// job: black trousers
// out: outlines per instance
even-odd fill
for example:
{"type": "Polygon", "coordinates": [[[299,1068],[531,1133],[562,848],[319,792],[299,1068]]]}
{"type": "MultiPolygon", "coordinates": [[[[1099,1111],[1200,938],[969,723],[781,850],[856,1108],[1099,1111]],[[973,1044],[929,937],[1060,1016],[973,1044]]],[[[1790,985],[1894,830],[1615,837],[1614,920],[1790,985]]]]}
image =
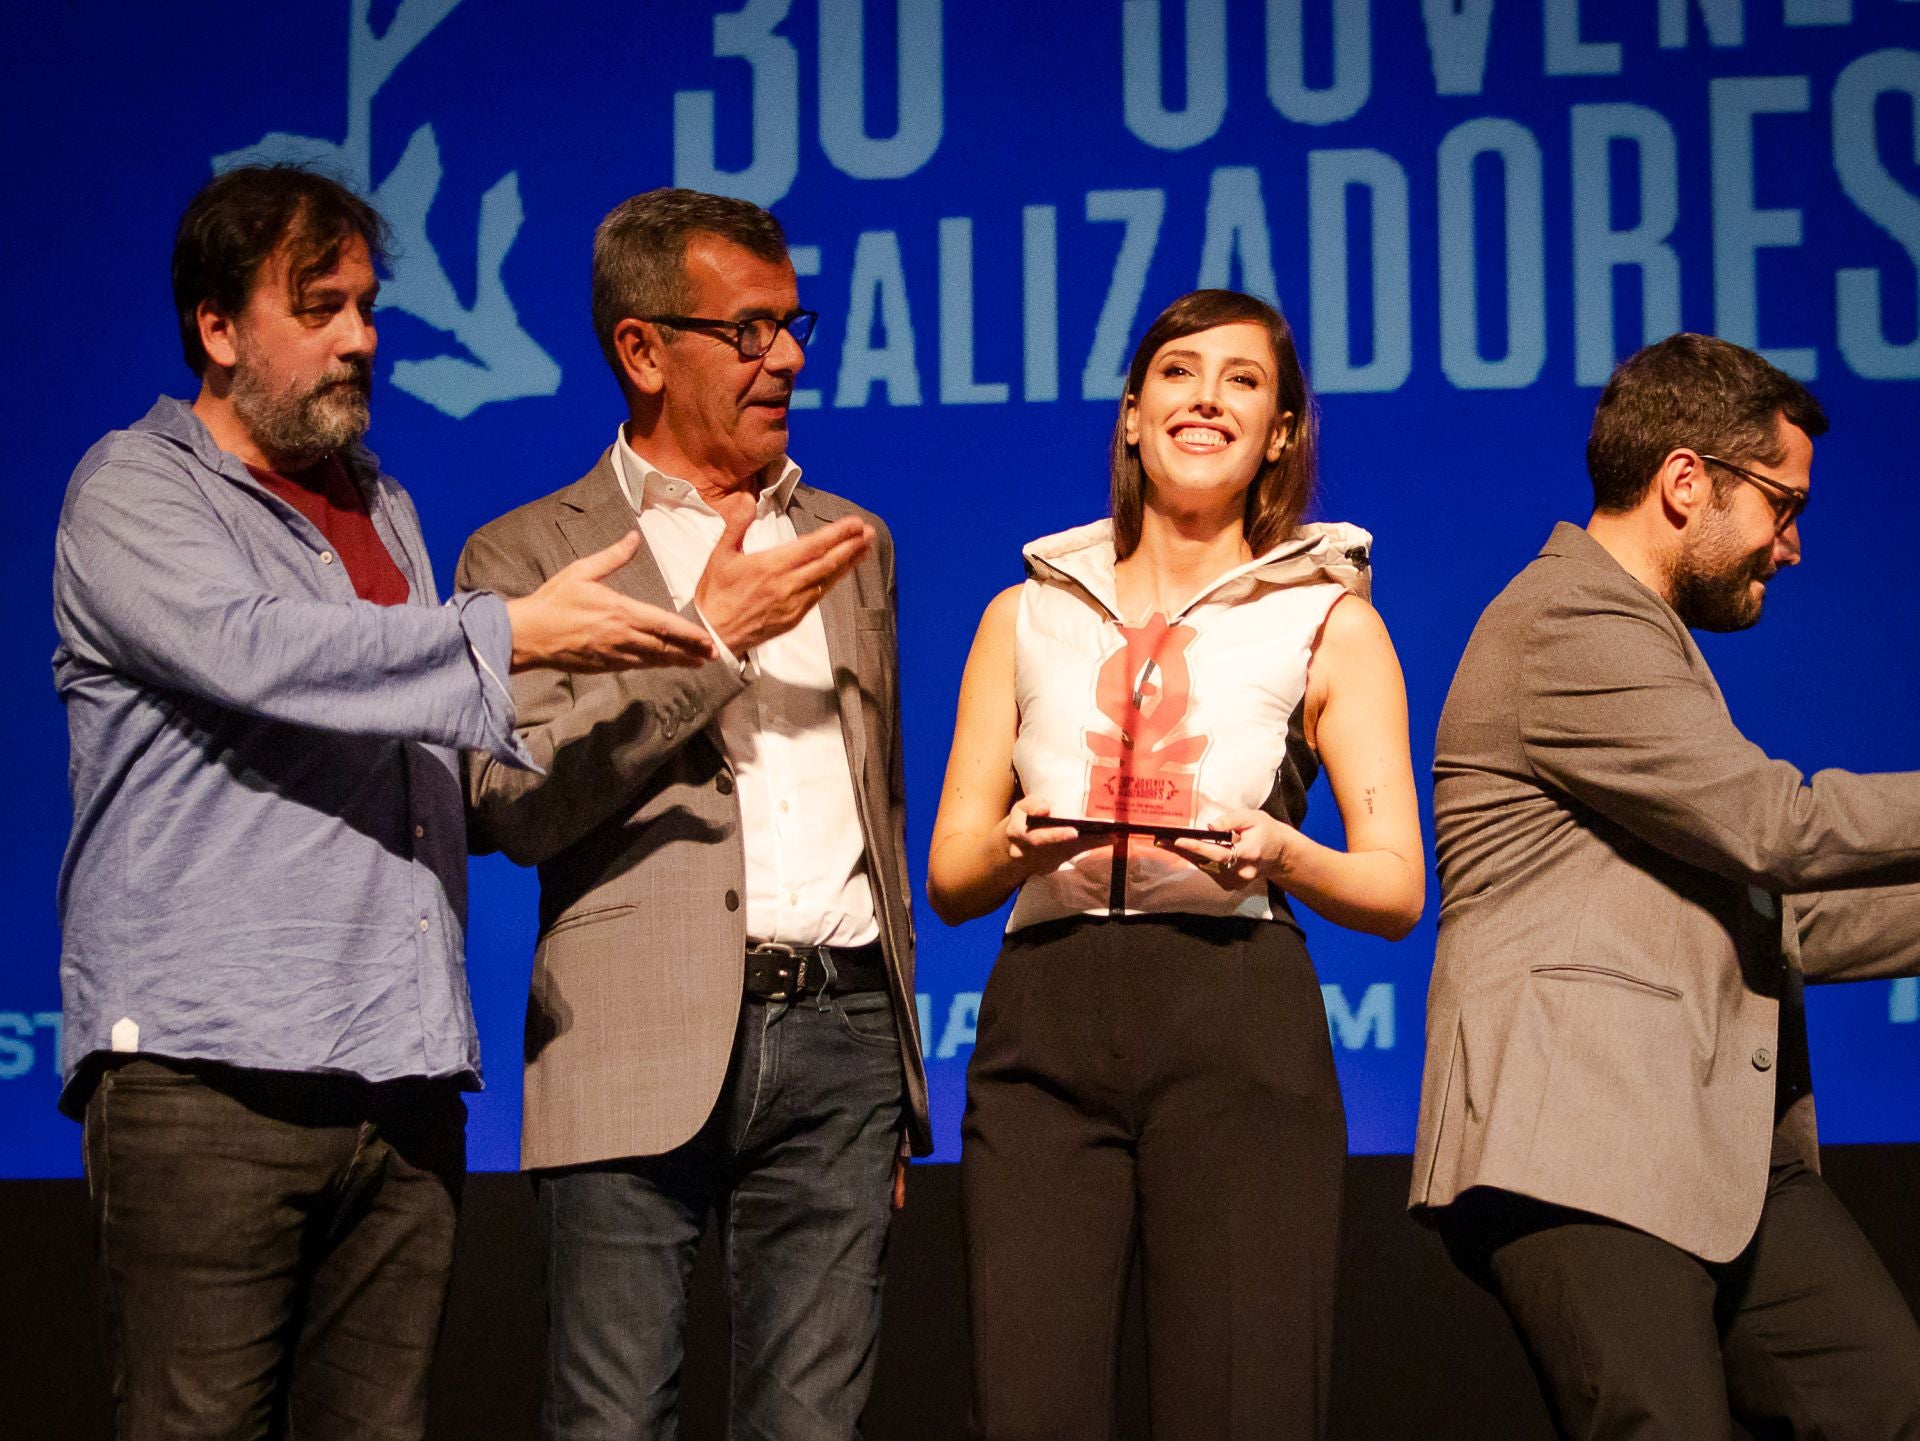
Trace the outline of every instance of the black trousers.
{"type": "Polygon", "coordinates": [[[1324,1434],[1345,1129],[1322,997],[1300,936],[1287,924],[1191,916],[1055,922],[1010,935],[986,987],[969,1074],[961,1166],[974,1365],[974,1434],[990,1441],[1107,1441],[1113,1434],[1116,1350],[1135,1246],[1143,1269],[1152,1431],[1156,1441],[1313,1438],[1324,1434]]]}
{"type": "Polygon", "coordinates": [[[452,1082],[399,1082],[376,1086],[345,1078],[175,1065],[142,1059],[106,1070],[89,1100],[85,1117],[85,1151],[103,1326],[119,1441],[257,1441],[297,1434],[301,1441],[416,1441],[424,1435],[428,1373],[451,1273],[457,1202],[465,1168],[465,1104],[452,1082]]]}
{"type": "Polygon", "coordinates": [[[1912,1441],[1920,1436],[1920,1327],[1863,1235],[1818,1175],[1798,1161],[1773,1166],[1757,1234],[1732,1263],[1712,1265],[1636,1229],[1500,1192],[1474,1192],[1437,1218],[1455,1260],[1500,1299],[1520,1334],[1560,1436],[1585,1441],[1725,1441],[1736,1417],[1758,1441],[1912,1441]]]}

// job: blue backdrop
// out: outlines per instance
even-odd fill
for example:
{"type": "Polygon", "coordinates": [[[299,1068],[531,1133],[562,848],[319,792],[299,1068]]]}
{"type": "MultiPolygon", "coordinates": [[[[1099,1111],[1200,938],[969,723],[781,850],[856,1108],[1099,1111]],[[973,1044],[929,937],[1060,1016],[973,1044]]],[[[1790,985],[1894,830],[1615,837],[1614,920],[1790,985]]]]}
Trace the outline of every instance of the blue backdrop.
{"type": "MultiPolygon", "coordinates": [[[[1819,448],[1803,566],[1779,579],[1762,629],[1708,645],[1736,717],[1756,741],[1808,768],[1900,769],[1917,763],[1912,582],[1898,563],[1920,530],[1911,448],[1920,431],[1920,2],[1902,0],[1093,0],[1072,5],[896,0],[578,0],[533,10],[510,0],[312,0],[179,6],[71,0],[16,17],[0,100],[16,340],[8,362],[15,520],[0,531],[1,655],[15,769],[0,804],[0,1175],[76,1173],[78,1131],[55,1113],[58,1003],[54,876],[67,825],[64,723],[48,675],[50,539],[70,466],[100,432],[135,420],[159,391],[190,396],[167,298],[167,256],[179,208],[215,168],[252,156],[321,158],[376,197],[401,239],[383,295],[373,445],[418,499],[443,583],[472,528],[583,473],[613,436],[620,405],[587,323],[592,226],[621,197],[666,182],[729,191],[771,205],[790,231],[804,302],[823,312],[794,415],[794,453],[813,479],[885,514],[898,538],[912,854],[924,857],[964,654],[983,603],[1019,575],[1019,544],[1103,511],[1104,448],[1131,343],[1161,304],[1197,284],[1231,284],[1278,298],[1298,327],[1326,420],[1323,512],[1376,532],[1377,600],[1404,658],[1422,786],[1444,687],[1477,612],[1560,518],[1585,519],[1583,443],[1598,387],[1614,358],[1683,325],[1750,344],[1815,385],[1836,426],[1819,448]]],[[[1432,918],[1396,947],[1310,921],[1357,1151],[1407,1150],[1412,1140],[1432,918]]],[[[1823,1130],[1832,1141],[1920,1139],[1920,987],[1906,982],[1826,990],[1810,1003],[1823,1130]]],[[[489,1072],[471,1128],[476,1167],[510,1168],[517,1144],[519,1030],[533,934],[534,879],[496,857],[475,862],[469,952],[489,1072]]],[[[949,930],[921,907],[920,989],[941,1157],[952,1160],[978,992],[996,946],[997,920],[949,930]]],[[[1324,789],[1309,829],[1338,833],[1324,789]]]]}

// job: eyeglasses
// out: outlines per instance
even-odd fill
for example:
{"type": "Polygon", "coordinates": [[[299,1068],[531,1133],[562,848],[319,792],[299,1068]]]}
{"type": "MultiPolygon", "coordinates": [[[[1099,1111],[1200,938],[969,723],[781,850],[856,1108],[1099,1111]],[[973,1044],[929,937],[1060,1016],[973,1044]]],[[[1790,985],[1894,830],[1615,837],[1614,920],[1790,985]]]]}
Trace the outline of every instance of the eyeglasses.
{"type": "Polygon", "coordinates": [[[1696,452],[1701,460],[1717,465],[1757,488],[1765,495],[1776,519],[1775,535],[1783,536],[1803,512],[1808,501],[1808,493],[1705,452],[1696,452]]]}
{"type": "Polygon", "coordinates": [[[817,311],[799,310],[784,318],[758,316],[738,321],[704,317],[676,315],[657,315],[634,317],[652,323],[701,332],[732,346],[743,360],[758,360],[769,352],[781,331],[785,330],[803,350],[807,346],[819,317],[817,311]]]}

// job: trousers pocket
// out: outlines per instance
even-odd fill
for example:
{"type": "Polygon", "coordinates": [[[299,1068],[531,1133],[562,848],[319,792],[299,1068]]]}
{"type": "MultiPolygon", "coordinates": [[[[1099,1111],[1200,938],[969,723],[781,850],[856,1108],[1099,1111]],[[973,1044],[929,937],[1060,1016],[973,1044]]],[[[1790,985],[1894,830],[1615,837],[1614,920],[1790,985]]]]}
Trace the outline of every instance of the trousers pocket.
{"type": "Polygon", "coordinates": [[[862,993],[836,998],[834,1007],[841,1029],[856,1042],[880,1048],[897,1049],[899,1042],[898,1031],[889,997],[882,992],[862,993]]]}

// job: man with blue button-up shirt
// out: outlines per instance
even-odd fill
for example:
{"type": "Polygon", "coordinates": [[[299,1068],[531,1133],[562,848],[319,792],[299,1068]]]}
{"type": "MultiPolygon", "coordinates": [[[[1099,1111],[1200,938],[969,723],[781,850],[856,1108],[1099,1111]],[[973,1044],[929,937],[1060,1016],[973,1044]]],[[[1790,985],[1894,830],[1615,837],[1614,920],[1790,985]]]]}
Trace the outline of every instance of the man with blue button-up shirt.
{"type": "Polygon", "coordinates": [[[183,346],[202,387],[192,406],[168,399],[91,449],[71,479],[56,542],[54,675],[69,716],[74,825],[62,872],[65,1109],[81,1117],[119,1436],[414,1438],[424,1433],[426,1374],[444,1302],[464,1155],[464,1090],[477,1086],[479,1058],[463,967],[465,833],[458,750],[526,768],[505,676],[519,666],[595,671],[703,661],[712,651],[703,629],[598,583],[635,552],[631,534],[518,601],[473,591],[441,605],[409,498],[358,443],[368,423],[381,218],[337,183],[292,167],[232,171],[204,188],[181,221],[172,268],[183,346]]]}

